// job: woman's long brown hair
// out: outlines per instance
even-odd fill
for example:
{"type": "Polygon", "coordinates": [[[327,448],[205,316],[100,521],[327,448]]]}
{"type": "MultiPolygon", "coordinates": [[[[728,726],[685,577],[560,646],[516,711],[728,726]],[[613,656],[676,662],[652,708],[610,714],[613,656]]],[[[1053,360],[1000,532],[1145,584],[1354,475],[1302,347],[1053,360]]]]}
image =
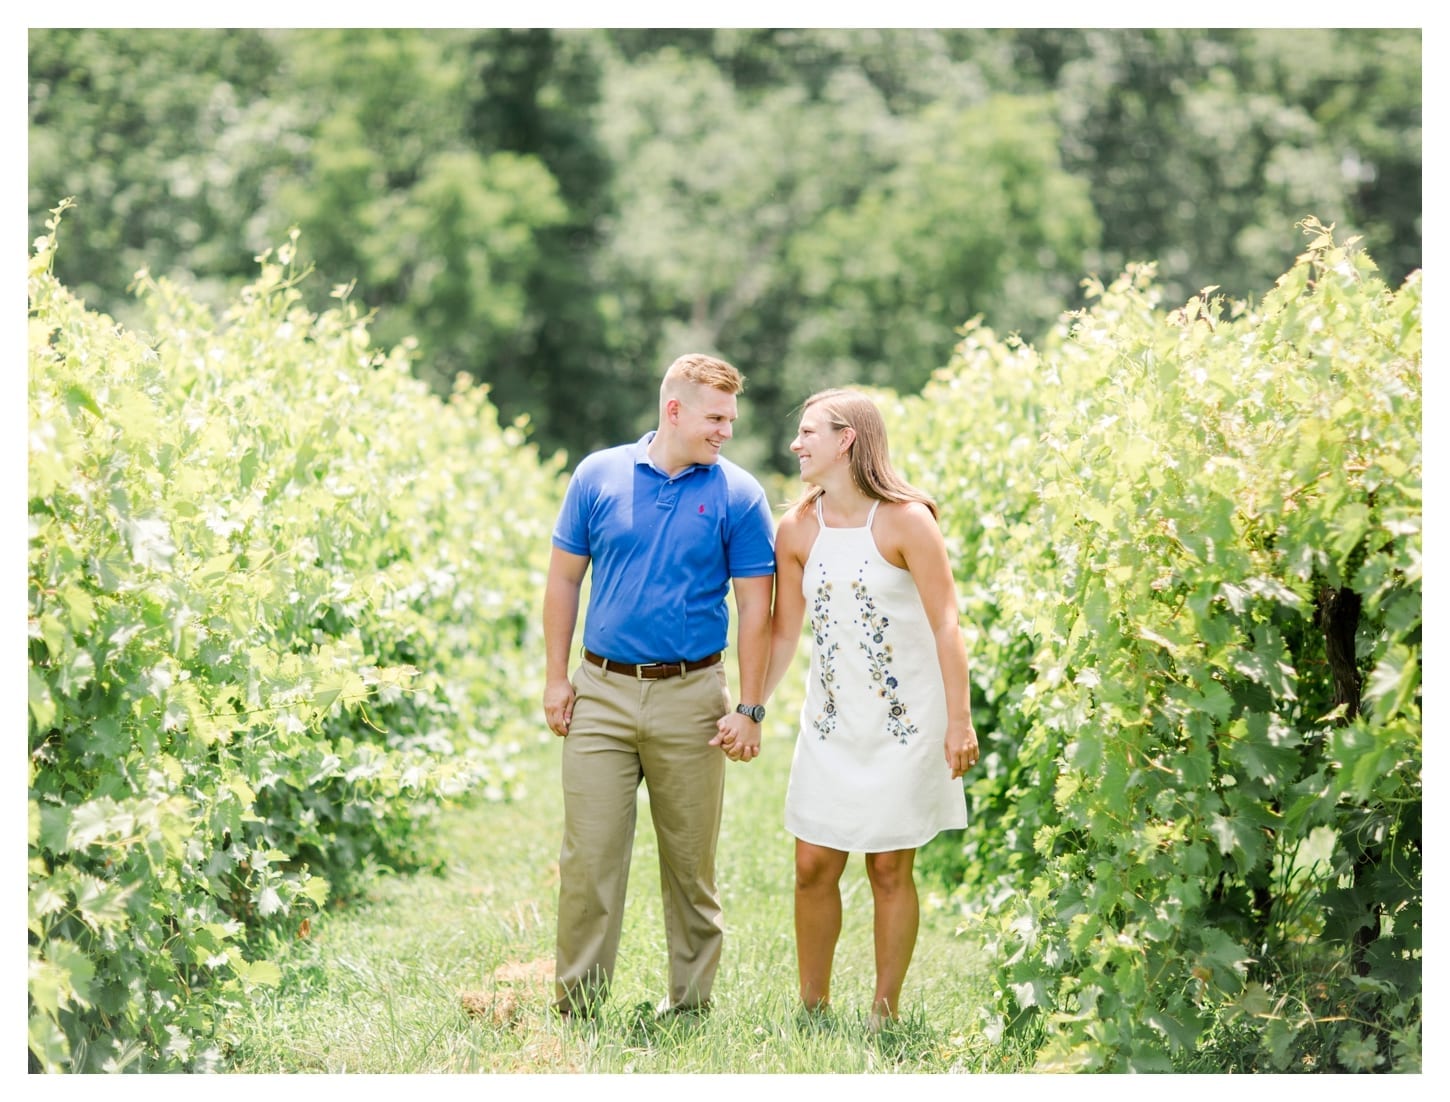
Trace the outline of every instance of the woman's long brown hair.
{"type": "MultiPolygon", "coordinates": [[[[919,502],[927,506],[935,518],[939,515],[934,499],[902,478],[891,464],[885,424],[877,406],[867,395],[849,389],[833,388],[815,393],[803,404],[801,413],[818,406],[835,430],[851,427],[856,435],[849,449],[849,467],[854,484],[866,497],[885,502],[919,502]]],[[[791,512],[798,515],[809,511],[824,491],[818,486],[812,486],[791,508],[791,512]]]]}

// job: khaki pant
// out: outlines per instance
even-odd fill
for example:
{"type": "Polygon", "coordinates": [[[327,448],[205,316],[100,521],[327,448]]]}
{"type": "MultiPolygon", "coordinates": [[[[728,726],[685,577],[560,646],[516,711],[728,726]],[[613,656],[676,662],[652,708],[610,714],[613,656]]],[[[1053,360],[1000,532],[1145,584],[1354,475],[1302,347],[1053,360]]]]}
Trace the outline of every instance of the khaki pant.
{"type": "Polygon", "coordinates": [[[648,681],[583,663],[574,674],[576,702],[561,756],[565,819],[561,852],[556,967],[556,1006],[562,1011],[591,1009],[608,994],[620,942],[640,780],[648,786],[650,813],[657,833],[669,971],[668,1006],[689,1007],[707,1004],[720,959],[723,934],[714,865],[721,817],[726,759],[720,748],[710,746],[717,720],[731,709],[724,661],[674,678],[648,681]]]}

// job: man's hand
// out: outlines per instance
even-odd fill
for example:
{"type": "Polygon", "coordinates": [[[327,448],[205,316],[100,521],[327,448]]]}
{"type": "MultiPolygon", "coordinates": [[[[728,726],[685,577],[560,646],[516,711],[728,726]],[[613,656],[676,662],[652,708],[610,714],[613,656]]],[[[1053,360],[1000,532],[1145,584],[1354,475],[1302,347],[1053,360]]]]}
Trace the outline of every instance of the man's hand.
{"type": "Polygon", "coordinates": [[[717,734],[708,745],[717,746],[733,761],[749,762],[760,755],[760,725],[748,717],[737,712],[731,712],[717,721],[717,734]]]}
{"type": "Polygon", "coordinates": [[[559,736],[567,736],[572,718],[572,713],[576,694],[571,682],[567,678],[547,682],[543,699],[546,720],[550,728],[559,736]]]}

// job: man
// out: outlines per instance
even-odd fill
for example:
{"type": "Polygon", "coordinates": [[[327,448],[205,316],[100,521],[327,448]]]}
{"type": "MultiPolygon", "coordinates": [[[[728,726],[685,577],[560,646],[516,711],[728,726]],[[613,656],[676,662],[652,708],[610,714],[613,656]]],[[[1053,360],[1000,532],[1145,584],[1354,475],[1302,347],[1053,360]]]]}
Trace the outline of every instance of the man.
{"type": "Polygon", "coordinates": [[[707,1009],[721,953],[722,929],[714,862],[721,816],[726,759],[749,762],[759,755],[763,684],[768,658],[774,564],[773,525],[764,491],[754,478],[719,454],[732,433],[743,379],[733,365],[694,353],[675,360],[660,388],[658,427],[636,442],[592,453],[574,471],[555,529],[543,613],[547,666],[544,706],[549,727],[561,738],[565,822],[560,857],[555,1006],[561,1014],[593,1015],[608,992],[620,940],[640,781],[645,781],[658,841],[669,964],[669,990],[659,1007],[662,1014],[707,1009]],[[723,655],[729,624],[728,592],[734,583],[741,704],[732,712],[723,655]],[[571,682],[568,669],[584,576],[592,571],[581,663],[571,682]]]}

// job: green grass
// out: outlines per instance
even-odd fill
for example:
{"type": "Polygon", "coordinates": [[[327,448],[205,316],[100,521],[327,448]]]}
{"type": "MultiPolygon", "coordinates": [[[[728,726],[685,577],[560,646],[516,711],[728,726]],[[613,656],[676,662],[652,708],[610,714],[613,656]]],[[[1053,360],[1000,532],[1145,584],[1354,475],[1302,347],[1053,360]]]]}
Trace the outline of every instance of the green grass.
{"type": "Polygon", "coordinates": [[[708,1018],[658,1023],[648,1010],[665,992],[666,959],[654,837],[643,787],[623,943],[610,1002],[592,1025],[562,1022],[550,1013],[560,814],[557,744],[552,739],[523,748],[516,759],[522,794],[515,800],[453,810],[442,824],[448,858],[442,873],[382,877],[362,903],[313,919],[309,936],[287,949],[283,985],[254,1001],[229,1070],[248,1073],[809,1073],[1014,1071],[1012,1053],[982,1035],[986,966],[939,889],[920,881],[923,924],[903,995],[903,1020],[892,1033],[874,1037],[862,1028],[874,986],[870,891],[861,857],[854,855],[843,880],[844,924],[833,977],[833,1012],[826,1022],[802,1020],[798,1008],[792,910],[793,842],[781,823],[792,746],[785,721],[768,725],[764,752],[757,762],[730,765],[718,862],[726,929],[724,956],[708,1018]],[[479,1013],[464,1010],[466,993],[479,1013]]]}

